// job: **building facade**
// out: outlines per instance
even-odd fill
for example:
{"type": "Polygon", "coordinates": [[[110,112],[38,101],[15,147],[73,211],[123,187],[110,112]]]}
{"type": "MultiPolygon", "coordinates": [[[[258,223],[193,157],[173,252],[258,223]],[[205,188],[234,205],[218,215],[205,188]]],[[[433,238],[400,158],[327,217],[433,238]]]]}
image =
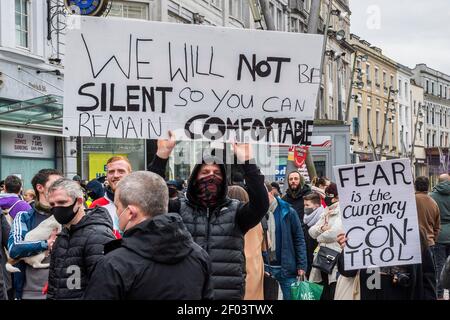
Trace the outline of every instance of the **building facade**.
{"type": "Polygon", "coordinates": [[[40,168],[57,168],[65,171],[68,175],[76,173],[76,145],[61,137],[62,123],[63,71],[57,49],[59,45],[55,30],[58,26],[56,20],[54,25],[49,27],[47,23],[47,3],[51,6],[50,11],[53,16],[56,12],[53,1],[37,0],[33,1],[25,0],[1,0],[0,5],[0,147],[0,178],[14,173],[22,178],[25,188],[31,187],[31,178],[40,168]]]}
{"type": "Polygon", "coordinates": [[[411,84],[412,71],[408,67],[398,64],[397,78],[398,82],[397,90],[398,90],[397,96],[398,108],[398,127],[399,131],[398,138],[399,153],[400,157],[407,157],[410,155],[412,147],[412,120],[411,118],[412,114],[411,103],[412,97],[411,84]]]}
{"type": "Polygon", "coordinates": [[[360,79],[357,79],[355,74],[355,83],[360,83],[360,87],[352,90],[354,98],[351,100],[352,138],[352,146],[354,157],[354,162],[374,161],[378,156],[379,160],[397,158],[399,155],[399,134],[397,114],[398,114],[398,107],[396,103],[396,92],[398,84],[397,79],[397,65],[394,61],[383,55],[382,50],[361,39],[357,36],[352,34],[350,42],[355,50],[356,60],[356,68],[360,70],[360,79]],[[365,56],[368,61],[363,61],[357,57],[365,56]]]}
{"type": "Polygon", "coordinates": [[[429,67],[425,64],[418,64],[413,70],[413,80],[424,88],[424,105],[423,112],[425,116],[424,123],[425,145],[425,149],[428,169],[432,184],[435,184],[439,175],[450,171],[449,150],[450,144],[449,140],[450,136],[450,76],[429,67]]]}

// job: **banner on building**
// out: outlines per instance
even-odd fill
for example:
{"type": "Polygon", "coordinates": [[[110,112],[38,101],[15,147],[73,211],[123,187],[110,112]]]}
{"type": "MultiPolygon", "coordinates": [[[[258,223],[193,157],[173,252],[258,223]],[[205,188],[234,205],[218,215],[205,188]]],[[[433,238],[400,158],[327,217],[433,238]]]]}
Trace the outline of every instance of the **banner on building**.
{"type": "Polygon", "coordinates": [[[78,17],[81,22],[68,30],[65,63],[64,134],[72,136],[151,139],[166,138],[168,130],[174,130],[178,139],[252,142],[273,144],[310,145],[316,100],[320,78],[320,60],[322,53],[322,35],[279,32],[130,20],[115,18],[101,19],[89,17],[78,17]]]}
{"type": "Polygon", "coordinates": [[[348,240],[347,244],[344,250],[345,266],[346,270],[362,269],[370,267],[380,267],[413,264],[421,263],[421,251],[414,186],[409,159],[391,160],[351,165],[335,166],[334,170],[339,196],[339,205],[343,224],[348,240]]]}

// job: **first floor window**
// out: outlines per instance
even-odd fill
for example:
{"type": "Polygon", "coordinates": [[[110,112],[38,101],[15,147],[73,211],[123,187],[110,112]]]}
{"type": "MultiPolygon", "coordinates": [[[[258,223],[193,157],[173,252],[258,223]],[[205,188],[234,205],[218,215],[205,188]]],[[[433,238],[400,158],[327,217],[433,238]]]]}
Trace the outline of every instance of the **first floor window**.
{"type": "Polygon", "coordinates": [[[15,0],[15,22],[16,44],[18,47],[29,48],[29,0],[15,0]]]}

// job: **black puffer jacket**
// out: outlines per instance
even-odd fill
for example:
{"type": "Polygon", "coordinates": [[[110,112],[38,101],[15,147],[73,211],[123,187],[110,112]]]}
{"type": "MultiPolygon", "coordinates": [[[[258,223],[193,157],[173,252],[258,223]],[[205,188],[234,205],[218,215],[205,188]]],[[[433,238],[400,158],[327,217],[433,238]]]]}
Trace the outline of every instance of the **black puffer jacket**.
{"type": "Polygon", "coordinates": [[[112,223],[111,218],[107,210],[101,207],[97,207],[86,211],[86,215],[82,218],[78,224],[71,226],[71,229],[64,228],[58,236],[51,255],[47,299],[77,299],[81,298],[88,283],[91,274],[96,263],[103,257],[104,247],[105,244],[115,239],[112,228],[112,223]],[[78,274],[80,278],[79,284],[77,282],[78,274]]]}
{"type": "MultiPolygon", "coordinates": [[[[221,300],[236,300],[243,299],[245,288],[245,280],[246,272],[244,250],[244,235],[251,228],[258,224],[267,212],[269,205],[268,195],[264,183],[264,177],[257,166],[253,164],[243,164],[242,167],[247,184],[249,197],[249,201],[246,205],[236,200],[232,200],[227,197],[226,173],[224,165],[219,165],[223,176],[223,184],[217,205],[213,208],[206,208],[200,204],[195,193],[194,181],[202,165],[198,164],[194,167],[189,180],[186,198],[170,204],[170,211],[179,212],[187,228],[193,237],[194,241],[207,251],[211,259],[212,265],[212,280],[214,291],[214,299],[221,300]]],[[[148,169],[164,177],[165,167],[167,161],[156,157],[148,169]]]]}
{"type": "Polygon", "coordinates": [[[105,246],[105,258],[96,266],[84,297],[85,299],[106,300],[187,300],[213,299],[213,294],[210,279],[210,262],[207,253],[194,242],[178,214],[171,213],[158,216],[152,219],[148,219],[125,232],[122,239],[113,241],[105,246]]]}

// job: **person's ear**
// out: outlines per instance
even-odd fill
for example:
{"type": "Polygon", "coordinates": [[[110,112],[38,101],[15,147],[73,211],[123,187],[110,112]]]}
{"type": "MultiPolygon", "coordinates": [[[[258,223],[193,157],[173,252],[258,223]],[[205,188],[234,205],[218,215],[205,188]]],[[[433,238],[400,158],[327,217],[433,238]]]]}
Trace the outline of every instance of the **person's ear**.
{"type": "Polygon", "coordinates": [[[36,188],[39,193],[44,193],[45,189],[43,185],[42,184],[38,184],[37,183],[36,188]]]}

